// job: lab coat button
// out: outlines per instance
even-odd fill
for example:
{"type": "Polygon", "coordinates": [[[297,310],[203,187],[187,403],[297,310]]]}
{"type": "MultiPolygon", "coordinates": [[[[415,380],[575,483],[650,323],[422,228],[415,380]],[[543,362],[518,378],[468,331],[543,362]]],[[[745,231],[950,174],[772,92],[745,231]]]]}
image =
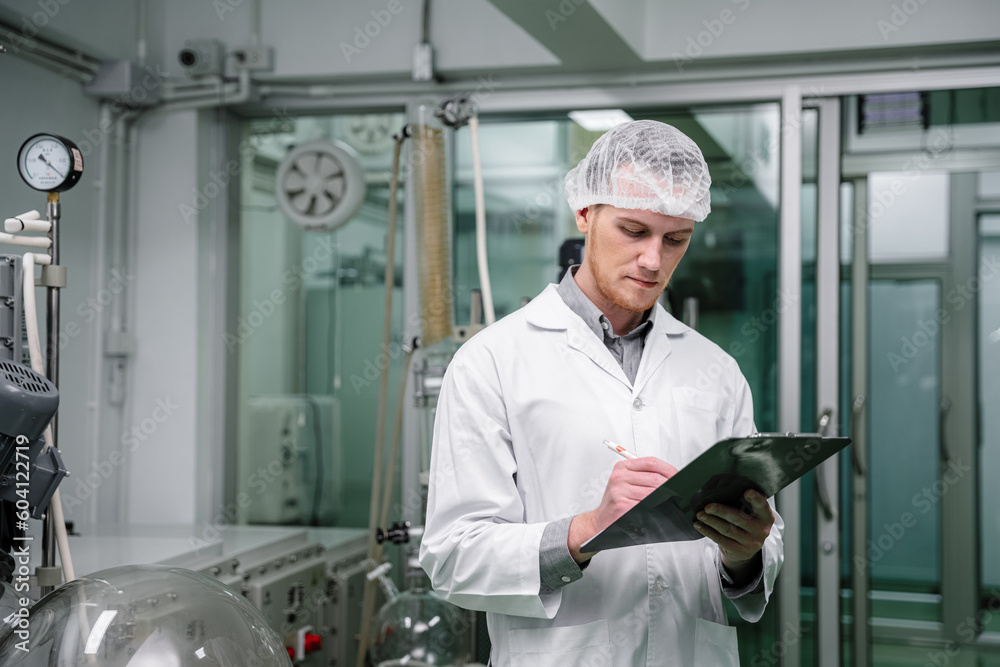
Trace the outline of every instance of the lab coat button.
{"type": "Polygon", "coordinates": [[[640,398],[636,398],[633,402],[633,406],[635,410],[640,410],[642,409],[644,404],[643,403],[640,398]]]}
{"type": "Polygon", "coordinates": [[[564,583],[569,583],[571,580],[572,579],[568,576],[562,576],[561,579],[564,583]]]}
{"type": "Polygon", "coordinates": [[[655,581],[652,587],[652,591],[654,595],[659,595],[667,589],[669,588],[669,586],[662,577],[658,577],[655,581]]]}

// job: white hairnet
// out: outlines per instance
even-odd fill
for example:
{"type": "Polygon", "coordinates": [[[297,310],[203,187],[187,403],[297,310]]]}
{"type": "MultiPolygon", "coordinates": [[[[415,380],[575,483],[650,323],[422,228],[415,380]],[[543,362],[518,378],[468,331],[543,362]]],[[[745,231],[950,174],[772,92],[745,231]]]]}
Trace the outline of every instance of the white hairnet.
{"type": "Polygon", "coordinates": [[[606,204],[625,209],[640,209],[696,221],[703,221],[710,211],[710,173],[700,150],[690,138],[672,126],[654,120],[641,120],[620,124],[599,137],[583,160],[565,176],[565,195],[573,211],[596,204],[606,204]]]}

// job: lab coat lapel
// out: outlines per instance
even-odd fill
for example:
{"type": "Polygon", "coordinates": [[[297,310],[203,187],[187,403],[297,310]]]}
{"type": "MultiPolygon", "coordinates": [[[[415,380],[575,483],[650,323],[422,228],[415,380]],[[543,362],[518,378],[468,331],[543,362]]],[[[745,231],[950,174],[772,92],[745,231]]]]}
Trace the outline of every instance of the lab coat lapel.
{"type": "Polygon", "coordinates": [[[577,318],[580,322],[580,326],[570,326],[567,331],[567,342],[570,347],[586,355],[596,364],[608,373],[628,387],[632,387],[621,366],[614,358],[607,348],[582,321],[577,318]]]}
{"type": "Polygon", "coordinates": [[[587,326],[585,322],[568,307],[553,285],[548,286],[543,292],[526,306],[526,318],[530,324],[542,328],[566,331],[566,342],[569,347],[585,355],[598,366],[627,387],[632,388],[623,370],[603,343],[587,326]]]}
{"type": "Polygon", "coordinates": [[[633,394],[639,394],[648,381],[671,352],[672,348],[670,337],[684,334],[689,328],[666,312],[660,305],[655,304],[656,312],[653,322],[653,328],[647,335],[637,374],[633,394]]]}

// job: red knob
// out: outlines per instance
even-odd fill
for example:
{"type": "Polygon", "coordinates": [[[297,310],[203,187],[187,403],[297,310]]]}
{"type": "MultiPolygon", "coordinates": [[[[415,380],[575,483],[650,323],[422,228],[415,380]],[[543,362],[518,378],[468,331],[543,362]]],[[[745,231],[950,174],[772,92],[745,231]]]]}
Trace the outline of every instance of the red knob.
{"type": "Polygon", "coordinates": [[[304,650],[306,654],[312,653],[322,648],[322,639],[319,635],[312,633],[306,633],[304,639],[304,650]]]}

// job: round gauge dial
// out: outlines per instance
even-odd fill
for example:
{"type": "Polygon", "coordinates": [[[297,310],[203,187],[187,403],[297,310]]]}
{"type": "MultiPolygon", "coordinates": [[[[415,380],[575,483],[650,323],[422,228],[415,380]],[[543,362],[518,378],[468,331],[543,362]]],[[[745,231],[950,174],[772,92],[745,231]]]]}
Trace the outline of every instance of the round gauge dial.
{"type": "Polygon", "coordinates": [[[83,158],[79,148],[72,142],[58,135],[42,133],[31,136],[22,146],[18,155],[18,170],[23,180],[34,189],[47,192],[63,192],[74,186],[79,180],[83,171],[83,158]]]}

